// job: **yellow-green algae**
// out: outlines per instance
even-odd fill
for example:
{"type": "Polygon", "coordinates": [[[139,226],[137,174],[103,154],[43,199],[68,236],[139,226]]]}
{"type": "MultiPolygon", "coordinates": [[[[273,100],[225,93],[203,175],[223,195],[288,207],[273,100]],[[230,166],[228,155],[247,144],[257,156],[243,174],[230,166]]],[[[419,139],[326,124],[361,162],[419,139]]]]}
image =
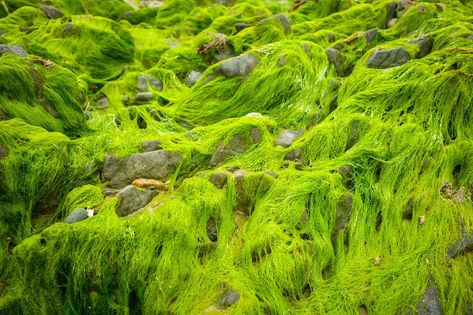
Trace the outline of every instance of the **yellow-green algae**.
{"type": "Polygon", "coordinates": [[[444,314],[466,314],[473,308],[473,260],[470,252],[451,260],[446,253],[451,244],[473,232],[473,54],[473,2],[466,0],[414,1],[391,28],[385,29],[388,0],[234,1],[228,6],[208,0],[167,0],[161,7],[134,9],[122,1],[50,1],[66,15],[51,21],[38,8],[43,1],[1,1],[0,44],[20,44],[30,55],[21,57],[6,53],[0,57],[0,143],[9,153],[0,160],[0,313],[5,314],[260,314],[393,314],[416,313],[419,301],[432,281],[437,287],[444,314]],[[103,197],[100,170],[105,154],[124,156],[141,151],[141,141],[159,139],[164,149],[182,153],[182,161],[170,180],[168,192],[158,195],[144,211],[121,219],[115,213],[117,198],[103,197]],[[235,55],[250,53],[260,60],[249,76],[228,78],[214,73],[224,62],[199,52],[199,47],[219,34],[225,34],[235,55]],[[215,150],[239,135],[246,135],[257,127],[262,139],[249,145],[247,150],[215,166],[208,163],[215,150]],[[366,61],[375,50],[403,47],[413,59],[401,66],[384,69],[367,68],[366,61]],[[155,99],[143,105],[129,106],[138,91],[137,79],[146,74],[162,81],[163,89],[149,88],[155,99]],[[289,149],[273,145],[281,130],[291,128],[303,133],[289,149]],[[345,56],[346,75],[339,77],[324,49],[335,47],[345,56]],[[93,208],[97,215],[78,223],[66,224],[61,221],[79,207],[93,208]],[[216,303],[227,287],[241,293],[238,303],[221,310],[216,303]],[[432,52],[419,59],[419,46],[409,42],[427,36],[432,40],[432,52]],[[217,189],[208,179],[215,172],[223,172],[229,177],[224,189],[217,189]],[[351,200],[351,213],[345,225],[340,225],[340,208],[351,200]],[[209,219],[216,223],[218,240],[212,243],[206,232],[209,219]],[[277,20],[267,19],[280,12],[292,23],[288,33],[277,20]],[[192,70],[204,73],[196,85],[186,86],[185,80],[192,70]],[[243,185],[226,169],[230,167],[247,170],[243,185]],[[446,183],[464,194],[452,199],[442,193],[446,183]],[[373,40],[367,41],[367,31],[378,28],[373,40]],[[101,106],[99,99],[106,97],[109,106],[101,106]],[[247,23],[239,33],[235,23],[247,23]],[[286,160],[289,153],[299,158],[286,160]]]}

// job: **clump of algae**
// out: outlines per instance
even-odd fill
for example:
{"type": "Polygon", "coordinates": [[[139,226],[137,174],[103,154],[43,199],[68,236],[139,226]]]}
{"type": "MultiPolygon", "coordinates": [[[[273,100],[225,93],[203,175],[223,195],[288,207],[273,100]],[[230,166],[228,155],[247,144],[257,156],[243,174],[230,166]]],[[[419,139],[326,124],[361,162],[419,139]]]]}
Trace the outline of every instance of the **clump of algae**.
{"type": "Polygon", "coordinates": [[[473,229],[473,109],[473,5],[461,0],[404,1],[248,1],[168,0],[156,8],[129,1],[50,1],[65,17],[50,20],[39,8],[43,1],[0,1],[0,45],[22,45],[27,57],[4,52],[0,59],[0,314],[176,314],[235,313],[394,314],[414,312],[430,287],[438,291],[437,305],[446,314],[468,313],[473,307],[473,268],[470,251],[451,255],[452,245],[471,236],[473,229]],[[167,179],[168,190],[157,195],[144,209],[124,218],[114,212],[120,200],[109,193],[101,174],[106,154],[123,157],[142,152],[145,140],[158,140],[164,150],[180,152],[181,159],[175,172],[167,179]],[[403,48],[410,60],[381,70],[367,66],[373,54],[403,48]],[[94,216],[74,224],[64,224],[64,218],[79,208],[93,209],[94,216]],[[278,138],[288,130],[298,135],[292,144],[281,146],[278,138]],[[252,65],[229,75],[228,66],[249,59],[252,65]],[[198,50],[220,38],[225,49],[198,50]],[[221,186],[211,183],[214,174],[226,179],[221,186]],[[191,85],[188,78],[194,70],[202,75],[191,85]],[[329,57],[336,51],[339,59],[329,57]]]}

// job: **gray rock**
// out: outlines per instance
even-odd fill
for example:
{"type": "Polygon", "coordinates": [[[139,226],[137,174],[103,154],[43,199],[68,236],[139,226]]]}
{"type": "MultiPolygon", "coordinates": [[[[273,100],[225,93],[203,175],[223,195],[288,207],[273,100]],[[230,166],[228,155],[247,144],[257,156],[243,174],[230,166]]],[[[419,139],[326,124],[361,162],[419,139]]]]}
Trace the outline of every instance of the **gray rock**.
{"type": "Polygon", "coordinates": [[[338,75],[341,76],[345,76],[345,73],[344,64],[347,58],[343,55],[340,51],[333,48],[327,48],[325,51],[329,63],[333,64],[335,68],[338,75]]]}
{"type": "Polygon", "coordinates": [[[158,193],[157,191],[153,190],[143,189],[136,187],[132,185],[129,185],[124,188],[117,194],[117,198],[119,198],[119,202],[116,209],[116,214],[120,217],[126,216],[146,206],[158,193]]]}
{"type": "Polygon", "coordinates": [[[250,26],[246,23],[237,23],[235,24],[235,28],[237,32],[237,33],[250,26]]]}
{"type": "Polygon", "coordinates": [[[54,7],[50,6],[41,6],[37,8],[39,9],[50,19],[59,19],[63,17],[64,15],[61,11],[54,7]]]}
{"type": "Polygon", "coordinates": [[[409,42],[410,44],[414,44],[419,46],[419,52],[417,53],[417,57],[420,58],[422,58],[426,56],[431,52],[433,43],[431,38],[429,36],[425,36],[416,40],[410,41],[409,42]]]}
{"type": "Polygon", "coordinates": [[[84,208],[80,208],[75,210],[65,218],[64,222],[69,224],[79,222],[89,218],[87,211],[88,210],[84,208]]]}
{"type": "Polygon", "coordinates": [[[378,29],[376,28],[372,28],[374,29],[371,29],[366,32],[365,33],[365,39],[367,43],[369,43],[373,41],[377,35],[378,33],[378,29]]]}
{"type": "Polygon", "coordinates": [[[344,228],[347,223],[349,222],[352,211],[353,203],[353,198],[352,194],[348,193],[341,197],[339,201],[337,208],[336,215],[336,219],[334,227],[332,231],[332,239],[334,239],[339,231],[344,228]]]}
{"type": "Polygon", "coordinates": [[[163,90],[163,86],[162,82],[158,79],[152,76],[148,75],[141,75],[137,77],[137,89],[143,92],[147,91],[149,87],[150,86],[157,89],[161,92],[163,90]]]}
{"type": "Polygon", "coordinates": [[[228,78],[231,78],[239,76],[243,77],[247,77],[259,63],[259,59],[253,55],[248,53],[244,54],[234,58],[232,58],[218,66],[215,71],[216,73],[224,76],[228,78]]]}
{"type": "MultiPolygon", "coordinates": [[[[233,137],[231,141],[227,144],[220,144],[214,152],[209,163],[213,166],[215,166],[223,162],[228,159],[244,152],[250,148],[252,144],[254,144],[260,141],[261,137],[256,135],[256,132],[251,133],[251,130],[249,134],[240,134],[233,137]]],[[[253,130],[259,128],[254,128],[253,130]]]]}
{"type": "Polygon", "coordinates": [[[299,161],[301,159],[302,155],[302,153],[300,149],[299,149],[292,151],[286,154],[285,159],[287,161],[299,161]]]}
{"type": "Polygon", "coordinates": [[[99,100],[98,99],[96,103],[99,107],[100,108],[105,109],[109,107],[109,100],[105,95],[103,98],[102,96],[99,100]]]}
{"type": "Polygon", "coordinates": [[[370,68],[383,69],[399,66],[404,64],[410,60],[411,58],[408,52],[404,48],[398,47],[400,48],[395,48],[387,50],[379,50],[374,52],[369,58],[366,63],[366,66],[370,68]]]}
{"type": "Polygon", "coordinates": [[[221,296],[218,301],[217,303],[220,308],[227,308],[235,304],[239,301],[240,297],[240,293],[239,292],[235,290],[227,289],[221,296]]]}
{"type": "Polygon", "coordinates": [[[434,286],[429,286],[422,298],[417,305],[417,310],[419,315],[441,315],[443,314],[437,288],[434,286]]]}
{"type": "Polygon", "coordinates": [[[23,57],[27,56],[28,54],[21,46],[17,45],[6,45],[2,44],[1,46],[0,44],[0,56],[6,53],[10,53],[18,56],[23,57]]]}
{"type": "Polygon", "coordinates": [[[114,156],[107,156],[106,155],[102,174],[105,181],[109,181],[109,186],[113,188],[120,188],[129,184],[134,180],[140,178],[154,179],[161,180],[166,178],[175,172],[181,159],[181,154],[177,152],[171,152],[163,150],[159,150],[157,151],[149,152],[131,155],[122,159],[114,156]]]}
{"type": "Polygon", "coordinates": [[[9,154],[9,153],[6,147],[0,142],[0,158],[3,158],[8,156],[9,154]]]}
{"type": "Polygon", "coordinates": [[[250,136],[253,142],[254,143],[258,143],[261,139],[261,132],[259,128],[256,127],[250,130],[250,136]]]}
{"type": "Polygon", "coordinates": [[[396,13],[397,9],[398,6],[396,2],[391,2],[387,4],[386,9],[385,28],[389,27],[388,26],[389,21],[396,17],[396,13]]]}
{"type": "Polygon", "coordinates": [[[473,235],[466,237],[457,241],[448,248],[448,257],[452,259],[453,259],[466,253],[469,252],[473,251],[473,235]]]}
{"type": "Polygon", "coordinates": [[[214,173],[210,175],[209,180],[213,185],[219,189],[223,188],[227,182],[227,175],[224,173],[214,173]]]}
{"type": "Polygon", "coordinates": [[[283,147],[286,148],[290,147],[293,143],[300,135],[299,131],[293,130],[284,130],[278,137],[275,142],[275,145],[278,145],[283,147]]]}
{"type": "Polygon", "coordinates": [[[186,80],[186,84],[190,86],[193,86],[199,80],[203,73],[196,71],[193,70],[188,76],[186,80]]]}
{"type": "Polygon", "coordinates": [[[143,146],[142,153],[156,151],[162,149],[161,144],[162,143],[158,140],[147,140],[142,142],[143,146]]]}
{"type": "Polygon", "coordinates": [[[353,189],[354,185],[354,169],[352,165],[348,164],[346,164],[339,168],[339,172],[342,178],[342,183],[346,189],[350,190],[353,189]]]}
{"type": "Polygon", "coordinates": [[[212,218],[208,220],[206,228],[207,234],[209,238],[212,242],[216,242],[218,239],[218,235],[217,222],[213,219],[212,218]]]}
{"type": "Polygon", "coordinates": [[[286,16],[286,15],[285,15],[281,13],[274,15],[273,19],[274,18],[276,18],[282,25],[286,34],[292,33],[291,32],[291,25],[289,20],[286,16]]]}
{"type": "Polygon", "coordinates": [[[140,104],[148,102],[153,100],[154,98],[154,97],[153,93],[149,92],[143,92],[135,95],[133,102],[135,104],[140,104]]]}

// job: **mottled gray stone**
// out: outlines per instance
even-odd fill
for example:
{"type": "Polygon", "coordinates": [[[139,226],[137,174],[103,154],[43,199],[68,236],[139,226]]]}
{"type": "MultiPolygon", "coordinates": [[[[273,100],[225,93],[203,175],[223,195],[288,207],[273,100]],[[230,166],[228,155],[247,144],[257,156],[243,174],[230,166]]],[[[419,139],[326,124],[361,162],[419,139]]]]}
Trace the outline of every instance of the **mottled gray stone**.
{"type": "Polygon", "coordinates": [[[243,77],[247,77],[259,63],[259,59],[251,54],[247,53],[230,59],[218,66],[216,70],[216,74],[220,74],[228,78],[231,78],[239,76],[243,77]]]}
{"type": "Polygon", "coordinates": [[[117,194],[117,198],[119,198],[119,202],[116,209],[116,214],[120,217],[126,216],[131,214],[136,211],[146,206],[158,193],[156,190],[151,190],[139,188],[132,185],[128,185],[117,194]]]}
{"type": "Polygon", "coordinates": [[[64,222],[69,224],[79,222],[89,218],[87,211],[88,210],[84,208],[80,208],[75,210],[65,218],[64,222]]]}
{"type": "Polygon", "coordinates": [[[218,301],[217,303],[220,308],[227,308],[235,304],[239,301],[240,297],[240,293],[239,292],[235,290],[227,289],[221,296],[218,301]]]}
{"type": "Polygon", "coordinates": [[[395,48],[387,50],[379,50],[374,52],[369,58],[366,63],[366,66],[370,68],[383,69],[399,66],[404,64],[410,60],[411,58],[408,52],[404,48],[398,47],[400,48],[395,48]]]}
{"type": "Polygon", "coordinates": [[[161,180],[166,178],[175,172],[181,159],[181,154],[177,152],[171,152],[163,150],[159,150],[157,151],[149,152],[131,155],[124,158],[120,158],[112,156],[106,156],[105,159],[103,171],[103,178],[105,181],[109,181],[109,186],[113,188],[120,188],[129,184],[134,180],[140,178],[144,178],[161,180]]]}
{"type": "Polygon", "coordinates": [[[28,53],[20,46],[18,45],[7,45],[1,44],[0,47],[0,56],[6,53],[10,53],[18,56],[23,57],[27,56],[28,53]]]}
{"type": "Polygon", "coordinates": [[[155,88],[161,91],[163,90],[163,86],[162,82],[158,79],[152,76],[148,75],[141,75],[137,77],[137,89],[143,92],[147,91],[149,87],[155,88]]]}
{"type": "Polygon", "coordinates": [[[195,70],[191,71],[186,80],[186,84],[190,86],[193,86],[199,80],[202,75],[202,73],[197,71],[193,71],[195,70]]]}
{"type": "Polygon", "coordinates": [[[142,142],[143,146],[142,153],[156,151],[162,149],[161,144],[162,143],[158,140],[147,140],[142,142]]]}
{"type": "Polygon", "coordinates": [[[466,253],[469,252],[473,251],[473,235],[470,236],[459,240],[458,240],[448,248],[448,257],[453,259],[466,253]]]}
{"type": "Polygon", "coordinates": [[[441,307],[440,301],[437,288],[434,286],[429,286],[427,290],[420,301],[419,302],[417,306],[417,310],[419,315],[442,315],[443,313],[441,307]]]}
{"type": "Polygon", "coordinates": [[[154,97],[153,93],[149,92],[143,92],[135,95],[133,102],[135,104],[140,104],[152,101],[154,98],[154,97]]]}
{"type": "Polygon", "coordinates": [[[433,43],[431,38],[429,37],[431,36],[425,36],[416,40],[410,41],[408,42],[411,44],[413,44],[418,45],[419,49],[419,51],[417,55],[418,58],[422,58],[426,56],[431,52],[433,43]]]}
{"type": "Polygon", "coordinates": [[[347,58],[338,50],[333,48],[327,48],[325,51],[329,63],[333,64],[335,68],[338,75],[340,76],[344,76],[345,74],[344,66],[343,66],[347,58]]]}
{"type": "Polygon", "coordinates": [[[284,130],[278,137],[275,142],[275,145],[278,145],[283,147],[286,148],[290,147],[296,139],[296,138],[300,136],[300,134],[298,131],[294,130],[284,130]]]}
{"type": "Polygon", "coordinates": [[[227,182],[227,175],[224,173],[214,173],[210,175],[209,180],[214,186],[220,189],[224,187],[227,182]]]}
{"type": "Polygon", "coordinates": [[[64,15],[60,10],[54,7],[50,6],[39,6],[41,7],[37,7],[50,19],[58,19],[63,17],[64,15]]]}

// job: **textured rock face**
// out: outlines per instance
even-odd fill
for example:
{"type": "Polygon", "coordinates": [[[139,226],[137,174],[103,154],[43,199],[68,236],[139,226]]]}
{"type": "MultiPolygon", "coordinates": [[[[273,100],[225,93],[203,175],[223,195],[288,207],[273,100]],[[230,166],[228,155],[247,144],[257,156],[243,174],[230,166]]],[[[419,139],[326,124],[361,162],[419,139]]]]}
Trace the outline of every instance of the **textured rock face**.
{"type": "Polygon", "coordinates": [[[438,290],[435,286],[430,286],[427,290],[418,304],[417,307],[418,314],[423,315],[441,315],[443,314],[439,298],[438,290]]]}
{"type": "Polygon", "coordinates": [[[147,205],[158,193],[156,190],[152,190],[139,188],[133,185],[128,185],[119,192],[116,196],[119,200],[119,203],[116,209],[116,214],[120,217],[126,216],[131,214],[147,205]]]}
{"type": "Polygon", "coordinates": [[[61,11],[54,7],[50,6],[40,6],[39,9],[43,11],[46,16],[51,19],[58,19],[63,17],[64,15],[61,11]]]}
{"type": "Polygon", "coordinates": [[[243,54],[243,55],[230,59],[222,64],[216,69],[216,73],[220,74],[228,78],[236,77],[239,76],[243,77],[247,77],[258,64],[260,59],[251,54],[243,54]]]}
{"type": "Polygon", "coordinates": [[[86,208],[80,208],[75,210],[70,214],[70,215],[65,218],[64,222],[70,224],[82,221],[88,218],[89,218],[89,214],[86,208]]]}
{"type": "Polygon", "coordinates": [[[229,143],[225,144],[221,144],[217,147],[212,156],[210,160],[210,165],[215,166],[235,156],[244,152],[250,148],[254,144],[258,143],[261,137],[260,132],[257,128],[253,128],[248,134],[240,134],[236,135],[231,139],[229,143]]]}
{"type": "Polygon", "coordinates": [[[299,132],[295,130],[284,130],[277,138],[275,144],[275,145],[280,146],[287,148],[291,146],[296,139],[300,136],[300,132],[299,132]]]}
{"type": "Polygon", "coordinates": [[[7,45],[1,44],[0,47],[0,56],[6,53],[10,53],[18,56],[23,57],[27,56],[28,54],[21,46],[17,45],[7,45]]]}
{"type": "Polygon", "coordinates": [[[175,172],[180,161],[181,157],[180,153],[161,150],[158,151],[148,152],[129,156],[123,159],[111,156],[107,156],[105,159],[103,171],[103,177],[105,181],[109,181],[109,186],[113,188],[120,188],[132,183],[133,180],[140,178],[159,179],[157,180],[165,179],[175,172]]]}
{"type": "Polygon", "coordinates": [[[189,86],[193,86],[199,80],[203,73],[196,71],[193,70],[188,76],[186,80],[186,82],[189,86]]]}
{"type": "Polygon", "coordinates": [[[374,52],[369,58],[366,63],[366,66],[370,68],[383,69],[399,66],[404,64],[410,60],[411,58],[408,52],[403,48],[395,48],[388,50],[379,50],[374,52]]]}

